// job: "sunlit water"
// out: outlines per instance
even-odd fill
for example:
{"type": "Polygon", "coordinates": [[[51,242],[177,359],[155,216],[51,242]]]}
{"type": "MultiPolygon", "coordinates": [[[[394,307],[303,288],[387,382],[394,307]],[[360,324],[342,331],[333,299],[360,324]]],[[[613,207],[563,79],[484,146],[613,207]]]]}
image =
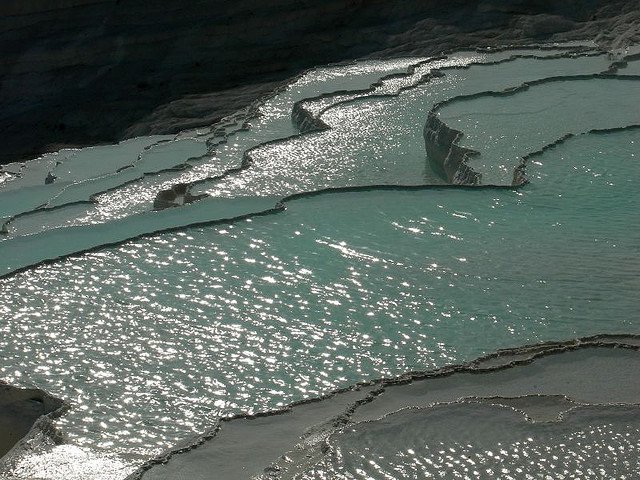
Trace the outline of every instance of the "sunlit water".
{"type": "MultiPolygon", "coordinates": [[[[640,129],[578,136],[531,160],[526,168],[531,184],[519,191],[436,188],[333,192],[289,201],[285,211],[225,224],[164,233],[33,268],[0,281],[0,325],[1,377],[19,385],[36,385],[72,402],[72,409],[57,422],[72,444],[119,455],[126,461],[138,462],[213,424],[218,415],[267,410],[359,381],[461,362],[501,347],[608,332],[637,332],[640,231],[637,188],[640,129]]],[[[557,73],[598,73],[607,67],[602,57],[554,60],[527,59],[460,70],[428,84],[391,98],[357,100],[327,111],[322,117],[333,129],[275,144],[256,151],[265,160],[232,181],[211,186],[211,193],[223,196],[266,195],[272,206],[284,194],[332,186],[331,175],[337,171],[345,185],[442,183],[429,170],[421,135],[426,115],[437,99],[491,88],[500,89],[557,73]],[[322,170],[309,181],[300,168],[322,170]],[[462,79],[478,74],[477,84],[462,79]],[[357,158],[361,169],[349,168],[357,158]]],[[[519,139],[520,124],[505,125],[509,135],[519,139]]],[[[618,124],[633,118],[621,107],[618,124]]],[[[548,130],[549,142],[563,134],[548,130]]]]}
{"type": "MultiPolygon", "coordinates": [[[[193,192],[228,197],[263,195],[285,195],[324,188],[377,184],[430,184],[442,182],[425,161],[422,131],[426,113],[435,103],[451,96],[518,86],[523,82],[560,74],[573,75],[602,72],[610,64],[605,56],[569,58],[553,58],[563,51],[537,51],[541,57],[529,58],[536,50],[521,50],[487,54],[461,53],[448,59],[419,63],[415,73],[391,78],[375,89],[373,100],[363,93],[348,95],[348,103],[341,95],[324,97],[322,119],[332,129],[322,133],[298,136],[289,116],[294,102],[312,96],[342,88],[357,89],[367,86],[383,74],[397,74],[419,59],[390,62],[375,62],[365,67],[348,66],[336,68],[332,76],[322,69],[309,73],[267,101],[259,110],[259,116],[249,122],[250,129],[237,131],[211,153],[194,160],[203,147],[202,139],[188,139],[160,144],[141,154],[140,166],[158,164],[145,158],[161,156],[165,167],[189,161],[191,168],[183,172],[171,172],[149,176],[140,181],[94,196],[95,204],[73,204],[74,199],[88,199],[93,190],[130,180],[140,174],[140,168],[123,170],[117,174],[67,187],[48,206],[69,205],[55,210],[37,211],[15,219],[8,226],[10,237],[26,235],[62,226],[97,224],[151,211],[156,193],[177,183],[196,182],[193,192]],[[389,95],[408,85],[416,84],[422,76],[438,68],[446,68],[446,75],[404,92],[397,97],[389,95]],[[205,180],[242,165],[246,151],[253,167],[220,180],[205,180]]],[[[113,157],[135,157],[139,154],[133,143],[111,147],[113,157]]],[[[40,195],[49,195],[55,184],[37,188],[31,208],[44,202],[40,195]]],[[[7,198],[9,205],[22,202],[27,193],[22,192],[19,201],[12,197],[7,198]]],[[[80,157],[94,158],[96,154],[90,151],[80,157]]]]}
{"type": "Polygon", "coordinates": [[[440,119],[452,127],[464,133],[460,145],[478,150],[481,155],[469,161],[470,166],[483,176],[483,184],[508,184],[522,156],[540,149],[565,134],[579,134],[593,129],[614,128],[640,123],[640,109],[628,99],[640,98],[640,77],[635,77],[620,79],[612,77],[594,79],[589,77],[576,79],[566,78],[535,85],[515,95],[498,96],[491,94],[446,105],[439,113],[440,119]],[[616,115],[602,113],[612,110],[616,115]]]}
{"type": "Polygon", "coordinates": [[[543,422],[534,424],[526,421],[521,413],[495,406],[460,404],[434,407],[428,410],[407,410],[393,414],[381,421],[359,425],[335,440],[332,456],[299,478],[306,480],[315,479],[331,479],[404,478],[408,479],[429,478],[519,479],[562,478],[566,479],[603,478],[631,479],[636,477],[639,466],[638,457],[640,450],[640,427],[637,408],[621,407],[589,407],[566,413],[562,421],[543,422]]]}

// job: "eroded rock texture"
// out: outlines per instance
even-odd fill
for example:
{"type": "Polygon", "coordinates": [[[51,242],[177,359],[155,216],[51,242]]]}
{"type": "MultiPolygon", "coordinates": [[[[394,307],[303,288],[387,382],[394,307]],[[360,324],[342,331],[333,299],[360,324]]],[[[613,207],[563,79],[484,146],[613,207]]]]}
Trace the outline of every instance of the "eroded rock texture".
{"type": "Polygon", "coordinates": [[[67,406],[63,401],[54,397],[39,389],[23,389],[11,386],[0,381],[0,459],[8,452],[39,423],[41,431],[49,421],[64,412],[67,406]]]}

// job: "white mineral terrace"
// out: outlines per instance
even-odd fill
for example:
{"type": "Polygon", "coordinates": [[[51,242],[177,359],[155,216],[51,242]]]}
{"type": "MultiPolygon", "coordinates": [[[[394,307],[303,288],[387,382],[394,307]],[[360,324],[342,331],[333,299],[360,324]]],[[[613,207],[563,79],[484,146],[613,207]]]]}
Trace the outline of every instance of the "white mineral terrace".
{"type": "Polygon", "coordinates": [[[8,452],[0,462],[0,478],[81,480],[245,478],[298,479],[406,478],[438,476],[481,478],[635,478],[640,448],[638,350],[640,203],[636,180],[640,174],[640,61],[632,48],[603,52],[591,43],[576,43],[459,51],[443,56],[367,60],[309,69],[266,97],[211,126],[168,135],[141,136],[116,144],[64,150],[0,168],[0,352],[0,377],[15,386],[0,391],[0,403],[20,413],[0,418],[10,433],[0,439],[8,452]]]}

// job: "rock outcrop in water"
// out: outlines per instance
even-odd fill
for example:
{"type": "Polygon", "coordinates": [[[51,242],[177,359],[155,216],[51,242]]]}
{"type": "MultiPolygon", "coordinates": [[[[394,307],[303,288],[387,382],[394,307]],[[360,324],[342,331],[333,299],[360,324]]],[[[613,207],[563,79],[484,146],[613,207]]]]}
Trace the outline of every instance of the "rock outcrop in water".
{"type": "Polygon", "coordinates": [[[451,128],[441,121],[432,109],[429,115],[424,128],[425,146],[428,158],[435,169],[441,173],[450,183],[458,185],[479,185],[482,176],[473,170],[468,164],[469,157],[477,155],[476,151],[459,146],[456,142],[462,133],[451,128]]]}
{"type": "Polygon", "coordinates": [[[46,430],[50,430],[50,421],[64,412],[67,408],[67,404],[61,400],[54,397],[41,390],[35,389],[22,389],[5,384],[0,381],[0,458],[4,457],[11,449],[27,435],[36,435],[46,430]]]}
{"type": "Polygon", "coordinates": [[[319,2],[202,0],[188,3],[156,0],[140,3],[123,0],[35,0],[23,2],[6,2],[0,6],[1,66],[0,102],[3,113],[0,124],[5,140],[0,163],[28,157],[63,145],[108,142],[135,135],[170,132],[211,123],[272,90],[277,82],[314,65],[366,56],[429,55],[456,48],[474,45],[501,45],[516,42],[595,37],[599,31],[609,34],[602,38],[618,48],[633,35],[626,27],[637,8],[637,1],[572,0],[567,2],[488,0],[443,2],[394,0],[390,1],[335,0],[319,2]]]}
{"type": "Polygon", "coordinates": [[[161,210],[167,208],[188,204],[198,200],[199,199],[206,197],[206,195],[194,195],[190,193],[188,184],[179,183],[169,189],[160,191],[155,198],[153,206],[155,210],[161,210]]]}

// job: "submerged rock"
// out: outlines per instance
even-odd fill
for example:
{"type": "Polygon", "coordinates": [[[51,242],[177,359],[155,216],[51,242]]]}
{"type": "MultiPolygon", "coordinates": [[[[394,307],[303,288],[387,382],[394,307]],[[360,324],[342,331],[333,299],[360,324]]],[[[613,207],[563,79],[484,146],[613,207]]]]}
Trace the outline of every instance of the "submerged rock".
{"type": "Polygon", "coordinates": [[[45,180],[45,184],[53,184],[57,177],[50,172],[49,172],[46,177],[45,180]]]}

